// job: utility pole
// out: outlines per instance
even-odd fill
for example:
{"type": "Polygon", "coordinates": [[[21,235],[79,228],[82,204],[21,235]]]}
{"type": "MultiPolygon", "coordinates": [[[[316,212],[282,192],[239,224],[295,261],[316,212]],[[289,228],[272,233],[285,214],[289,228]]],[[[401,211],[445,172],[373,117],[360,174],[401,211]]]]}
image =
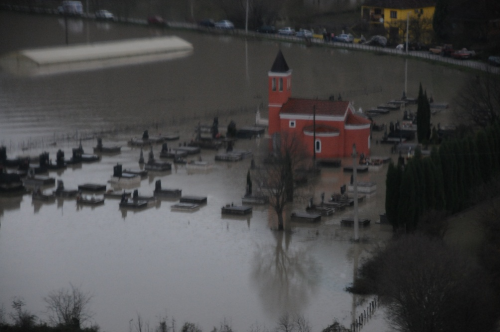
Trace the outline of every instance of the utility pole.
{"type": "Polygon", "coordinates": [[[407,14],[407,24],[406,39],[406,54],[408,54],[408,45],[409,47],[408,43],[409,29],[409,11],[407,14]]]}
{"type": "Polygon", "coordinates": [[[316,131],[315,114],[315,104],[313,107],[313,167],[316,167],[316,131]]]}
{"type": "Polygon", "coordinates": [[[358,212],[358,201],[357,180],[357,158],[356,145],[354,142],[353,146],[353,150],[352,154],[353,160],[353,177],[354,199],[354,221],[353,219],[354,225],[354,241],[357,242],[359,241],[359,233],[358,212]]]}
{"type": "Polygon", "coordinates": [[[246,15],[245,28],[245,32],[248,33],[248,23],[249,7],[249,0],[247,0],[246,3],[246,15]]]}
{"type": "Polygon", "coordinates": [[[64,13],[65,30],[65,40],[67,46],[68,44],[68,18],[66,13],[64,13]]]}

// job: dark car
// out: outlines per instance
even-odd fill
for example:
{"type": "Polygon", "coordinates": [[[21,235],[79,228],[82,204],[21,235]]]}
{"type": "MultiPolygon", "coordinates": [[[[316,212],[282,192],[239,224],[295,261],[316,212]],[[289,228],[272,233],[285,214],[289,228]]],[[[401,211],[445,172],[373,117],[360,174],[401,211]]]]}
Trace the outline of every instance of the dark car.
{"type": "Polygon", "coordinates": [[[256,31],[260,33],[273,34],[277,33],[277,31],[275,27],[273,26],[263,25],[256,31]]]}
{"type": "Polygon", "coordinates": [[[152,15],[154,16],[149,16],[147,19],[148,24],[151,25],[165,26],[166,24],[165,20],[160,16],[156,15],[152,15]]]}
{"type": "Polygon", "coordinates": [[[206,27],[215,27],[215,21],[211,19],[204,19],[199,22],[199,26],[206,27]]]}
{"type": "Polygon", "coordinates": [[[494,66],[500,66],[500,56],[489,56],[488,61],[488,63],[494,66]]]}

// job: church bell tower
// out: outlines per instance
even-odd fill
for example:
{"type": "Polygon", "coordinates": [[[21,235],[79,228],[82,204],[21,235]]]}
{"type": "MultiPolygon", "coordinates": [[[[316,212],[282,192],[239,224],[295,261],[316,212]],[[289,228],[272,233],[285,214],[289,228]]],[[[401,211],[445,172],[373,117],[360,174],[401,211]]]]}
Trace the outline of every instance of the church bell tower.
{"type": "Polygon", "coordinates": [[[280,131],[280,121],[279,114],[282,106],[287,102],[291,95],[291,77],[292,71],[288,66],[280,49],[271,68],[271,69],[268,73],[268,98],[269,102],[268,106],[269,116],[269,123],[268,132],[270,136],[280,131]]]}

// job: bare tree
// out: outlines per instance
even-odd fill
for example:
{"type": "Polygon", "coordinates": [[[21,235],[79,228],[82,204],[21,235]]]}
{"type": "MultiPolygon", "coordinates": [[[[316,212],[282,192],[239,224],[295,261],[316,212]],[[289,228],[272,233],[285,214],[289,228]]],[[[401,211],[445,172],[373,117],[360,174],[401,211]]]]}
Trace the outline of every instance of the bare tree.
{"type": "Polygon", "coordinates": [[[93,316],[89,309],[89,304],[92,298],[92,295],[85,293],[78,288],[71,284],[70,285],[70,289],[63,288],[50,292],[48,296],[44,298],[49,315],[49,322],[54,325],[70,326],[79,328],[93,316]]]}
{"type": "Polygon", "coordinates": [[[470,77],[466,80],[457,97],[457,103],[459,107],[455,115],[459,121],[465,124],[474,125],[485,127],[490,124],[499,119],[500,115],[500,75],[492,73],[489,69],[485,73],[478,74],[474,77],[470,77]]]}
{"type": "Polygon", "coordinates": [[[311,330],[310,325],[307,319],[302,315],[297,315],[291,316],[288,312],[279,317],[275,331],[278,332],[310,332],[311,330]]]}
{"type": "Polygon", "coordinates": [[[265,195],[269,197],[270,204],[276,213],[278,220],[278,230],[284,230],[285,226],[283,216],[284,209],[288,203],[293,201],[294,197],[294,175],[296,170],[307,165],[308,157],[306,150],[301,140],[295,135],[283,133],[276,138],[272,154],[264,161],[264,166],[256,168],[256,184],[258,189],[265,195]]]}
{"type": "Polygon", "coordinates": [[[200,332],[202,331],[200,327],[197,325],[193,323],[189,322],[185,322],[181,329],[181,332],[200,332]]]}
{"type": "Polygon", "coordinates": [[[10,314],[10,316],[14,322],[14,325],[22,330],[29,330],[34,327],[37,316],[24,309],[25,304],[23,299],[18,298],[13,300],[12,307],[15,312],[10,314]]]}

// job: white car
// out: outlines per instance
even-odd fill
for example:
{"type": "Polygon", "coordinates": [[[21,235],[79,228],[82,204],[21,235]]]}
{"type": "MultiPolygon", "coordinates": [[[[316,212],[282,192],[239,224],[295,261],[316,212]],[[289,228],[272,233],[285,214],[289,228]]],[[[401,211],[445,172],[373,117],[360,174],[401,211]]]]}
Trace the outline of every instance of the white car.
{"type": "Polygon", "coordinates": [[[285,27],[286,28],[279,29],[278,32],[280,35],[295,35],[295,30],[293,28],[289,27],[285,27]]]}
{"type": "Polygon", "coordinates": [[[300,29],[296,34],[295,36],[297,37],[308,38],[312,38],[313,36],[313,32],[309,30],[305,29],[300,29]]]}
{"type": "Polygon", "coordinates": [[[228,20],[223,20],[215,23],[215,27],[221,29],[234,29],[234,27],[233,23],[228,20]]]}
{"type": "Polygon", "coordinates": [[[334,37],[334,41],[338,41],[348,43],[353,43],[354,39],[353,35],[349,34],[341,34],[339,35],[334,37]]]}
{"type": "Polygon", "coordinates": [[[112,20],[114,19],[114,15],[110,12],[107,10],[100,10],[95,13],[95,18],[97,19],[108,20],[112,20]]]}

